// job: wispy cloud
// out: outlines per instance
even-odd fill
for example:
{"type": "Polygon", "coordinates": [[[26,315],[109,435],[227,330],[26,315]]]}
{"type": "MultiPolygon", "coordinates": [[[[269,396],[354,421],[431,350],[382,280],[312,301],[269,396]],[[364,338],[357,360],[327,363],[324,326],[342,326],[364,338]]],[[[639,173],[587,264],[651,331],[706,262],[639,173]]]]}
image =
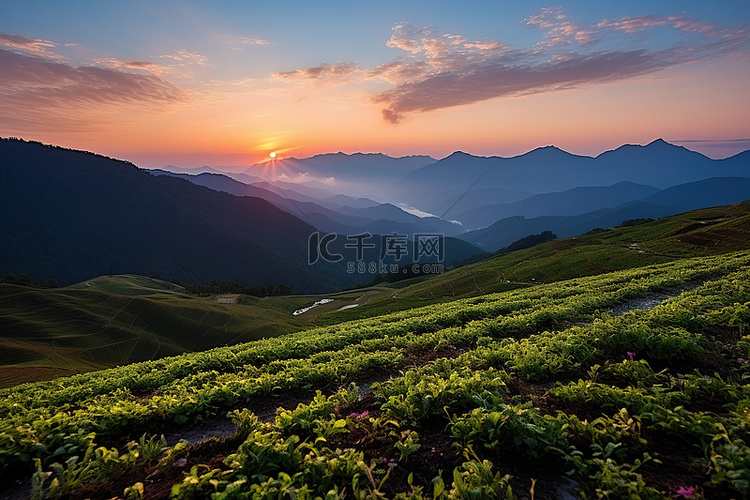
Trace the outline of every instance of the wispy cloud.
{"type": "Polygon", "coordinates": [[[593,25],[584,26],[570,21],[560,7],[544,8],[536,15],[525,20],[525,24],[543,30],[543,41],[527,49],[513,49],[497,40],[469,41],[458,35],[437,35],[429,28],[416,29],[407,25],[397,25],[387,45],[405,51],[404,55],[396,61],[365,72],[369,77],[379,77],[394,84],[393,88],[373,96],[373,102],[383,105],[382,114],[387,121],[397,123],[410,114],[468,104],[496,98],[554,91],[610,81],[623,80],[660,71],[681,64],[739,49],[747,51],[750,32],[747,27],[721,27],[680,16],[661,17],[651,16],[605,20],[593,25]],[[605,42],[608,36],[616,32],[630,35],[655,27],[666,27],[686,35],[674,46],[655,49],[612,50],[605,42]]]}
{"type": "Polygon", "coordinates": [[[495,98],[567,89],[580,85],[619,80],[649,73],[674,65],[679,59],[679,54],[668,51],[653,54],[645,51],[619,52],[608,51],[582,55],[573,55],[538,64],[486,64],[461,72],[445,71],[415,83],[399,85],[374,97],[374,102],[387,105],[382,111],[384,119],[396,124],[409,113],[427,111],[473,103],[495,98]]]}
{"type": "Polygon", "coordinates": [[[324,64],[314,67],[293,70],[274,73],[272,76],[276,79],[290,81],[311,81],[318,84],[331,83],[340,83],[348,80],[353,76],[359,73],[359,69],[357,65],[353,63],[339,63],[335,64],[324,64]]]}
{"type": "Polygon", "coordinates": [[[146,71],[157,74],[161,73],[165,68],[161,65],[149,61],[127,60],[123,60],[111,58],[99,59],[94,62],[96,66],[102,66],[112,68],[122,69],[139,70],[146,71]]]}
{"type": "Polygon", "coordinates": [[[181,65],[203,65],[207,62],[207,57],[197,52],[191,52],[185,49],[180,49],[171,54],[168,54],[160,56],[162,59],[166,59],[173,63],[178,63],[181,65]]]}
{"type": "Polygon", "coordinates": [[[53,57],[57,57],[49,50],[55,47],[55,43],[47,40],[31,38],[20,35],[8,34],[4,34],[0,33],[0,46],[4,46],[11,49],[14,49],[42,56],[53,57]]]}
{"type": "Polygon", "coordinates": [[[263,38],[255,37],[239,37],[239,42],[246,45],[257,45],[264,46],[272,44],[269,40],[263,38]]]}
{"type": "Polygon", "coordinates": [[[620,19],[612,20],[605,19],[597,24],[597,28],[609,28],[621,31],[628,34],[634,34],[649,28],[664,26],[668,24],[667,19],[662,18],[650,15],[645,16],[621,18],[620,19]]]}
{"type": "Polygon", "coordinates": [[[121,68],[149,69],[151,64],[141,61],[121,61],[113,67],[89,66],[75,66],[50,58],[0,49],[0,122],[16,124],[49,121],[53,127],[84,116],[102,115],[114,107],[162,110],[187,98],[187,94],[169,82],[149,73],[126,71],[121,68]]]}
{"type": "Polygon", "coordinates": [[[532,16],[526,20],[526,24],[530,26],[535,26],[546,31],[542,44],[551,47],[573,41],[582,45],[593,43],[599,39],[595,30],[577,25],[568,20],[561,7],[557,6],[542,9],[539,14],[532,16]]]}

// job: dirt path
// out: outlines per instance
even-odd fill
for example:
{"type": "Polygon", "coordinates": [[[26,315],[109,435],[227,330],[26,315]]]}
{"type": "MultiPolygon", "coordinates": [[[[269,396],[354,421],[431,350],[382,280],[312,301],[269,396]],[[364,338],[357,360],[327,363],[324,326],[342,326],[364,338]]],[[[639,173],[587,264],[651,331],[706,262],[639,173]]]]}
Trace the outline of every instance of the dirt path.
{"type": "Polygon", "coordinates": [[[651,294],[645,297],[638,297],[627,300],[611,308],[609,311],[613,316],[618,316],[634,310],[649,310],[654,308],[666,300],[672,298],[679,296],[683,292],[694,289],[703,284],[702,282],[699,283],[687,283],[680,287],[675,287],[662,290],[651,294]]]}

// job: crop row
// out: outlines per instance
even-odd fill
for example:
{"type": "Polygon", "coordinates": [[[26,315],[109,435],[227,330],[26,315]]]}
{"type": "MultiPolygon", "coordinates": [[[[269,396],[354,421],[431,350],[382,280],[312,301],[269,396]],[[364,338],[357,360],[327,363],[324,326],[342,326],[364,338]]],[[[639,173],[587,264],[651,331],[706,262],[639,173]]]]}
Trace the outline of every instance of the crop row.
{"type": "MultiPolygon", "coordinates": [[[[383,420],[398,422],[401,448],[413,447],[426,422],[444,419],[467,461],[432,487],[448,496],[485,478],[489,488],[508,488],[508,479],[491,471],[491,462],[510,445],[530,461],[551,454],[562,468],[571,467],[578,482],[593,490],[628,477],[628,485],[639,484],[636,469],[651,459],[646,445],[619,448],[613,428],[646,425],[686,437],[724,476],[711,479],[734,485],[747,456],[747,409],[750,393],[742,382],[691,374],[697,368],[707,368],[716,354],[703,332],[726,324],[739,331],[737,344],[749,358],[750,337],[745,336],[750,318],[750,256],[744,254],[689,260],[456,301],[251,343],[18,387],[0,392],[0,465],[4,474],[37,466],[43,472],[57,464],[58,485],[64,483],[66,463],[79,456],[68,469],[87,467],[98,460],[96,441],[168,421],[179,425],[245,406],[250,399],[290,388],[334,388],[366,371],[402,368],[410,352],[454,350],[458,356],[408,371],[375,389],[383,420]],[[572,414],[542,415],[538,409],[514,404],[506,387],[510,380],[518,377],[531,381],[572,380],[549,393],[571,404],[591,404],[610,412],[616,423],[584,421],[572,414]],[[620,302],[667,288],[706,282],[651,310],[613,316],[605,311],[620,302]],[[728,406],[731,416],[720,419],[701,413],[699,402],[728,406]],[[570,431],[589,440],[585,450],[570,445],[570,431]],[[596,382],[598,375],[626,382],[620,389],[596,382]]],[[[238,459],[207,475],[195,473],[194,483],[220,491],[249,491],[265,481],[267,489],[286,482],[289,488],[315,484],[351,484],[349,490],[372,494],[391,469],[373,465],[359,452],[341,452],[326,446],[325,430],[309,435],[278,420],[274,429],[261,423],[253,442],[237,452],[261,443],[313,462],[335,462],[346,470],[346,479],[322,480],[330,472],[324,467],[308,477],[300,464],[258,474],[238,459]]],[[[325,411],[315,425],[353,433],[358,420],[328,421],[325,411]]],[[[326,411],[350,400],[329,401],[326,411]]],[[[412,496],[425,486],[412,485],[412,496]]]]}

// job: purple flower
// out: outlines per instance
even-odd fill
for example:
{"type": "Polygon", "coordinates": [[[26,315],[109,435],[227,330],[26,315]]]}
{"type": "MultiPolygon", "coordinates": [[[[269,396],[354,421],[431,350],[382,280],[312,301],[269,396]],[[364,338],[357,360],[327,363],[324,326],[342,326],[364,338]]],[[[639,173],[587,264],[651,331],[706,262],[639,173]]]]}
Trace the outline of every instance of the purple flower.
{"type": "Polygon", "coordinates": [[[681,487],[675,492],[679,495],[681,495],[686,498],[691,498],[695,492],[694,488],[691,486],[687,488],[683,487],[681,487]]]}
{"type": "Polygon", "coordinates": [[[352,413],[348,416],[351,418],[365,418],[369,417],[369,412],[366,410],[361,413],[352,413]]]}
{"type": "Polygon", "coordinates": [[[629,351],[626,353],[630,360],[633,361],[635,356],[635,352],[631,352],[629,351]]]}
{"type": "Polygon", "coordinates": [[[390,460],[385,457],[382,458],[382,459],[385,464],[390,468],[396,467],[397,465],[396,461],[394,459],[390,459],[390,460]]]}

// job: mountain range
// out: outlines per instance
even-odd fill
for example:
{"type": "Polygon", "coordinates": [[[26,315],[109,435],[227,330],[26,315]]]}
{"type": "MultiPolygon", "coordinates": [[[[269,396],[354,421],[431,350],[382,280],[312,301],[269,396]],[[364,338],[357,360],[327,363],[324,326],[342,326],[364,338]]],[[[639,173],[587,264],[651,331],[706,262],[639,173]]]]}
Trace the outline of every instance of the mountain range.
{"type": "MultiPolygon", "coordinates": [[[[329,248],[343,257],[338,263],[319,259],[309,266],[309,240],[317,228],[257,196],[238,196],[204,187],[172,176],[154,176],[130,163],[86,152],[71,150],[18,140],[0,140],[0,262],[0,273],[26,273],[38,279],[54,278],[65,285],[110,272],[155,275],[184,282],[197,283],[213,280],[233,280],[257,285],[286,283],[296,292],[328,291],[368,281],[379,271],[352,272],[348,267],[353,251],[342,236],[329,248]]],[[[447,262],[465,259],[482,251],[461,240],[445,240],[444,257],[447,262]]],[[[371,233],[367,257],[374,262],[381,252],[382,239],[371,233]]]]}
{"type": "MultiPolygon", "coordinates": [[[[378,184],[392,203],[379,203],[367,198],[358,198],[356,208],[353,198],[339,194],[336,203],[325,189],[300,194],[299,190],[311,188],[305,184],[284,183],[283,191],[271,182],[244,184],[209,174],[183,177],[193,182],[236,194],[255,194],[323,230],[346,233],[362,230],[378,233],[424,230],[458,236],[489,251],[495,251],[527,235],[549,230],[561,236],[569,236],[595,228],[616,225],[627,219],[665,216],[692,209],[737,202],[750,198],[746,178],[750,177],[750,151],[722,160],[716,160],[658,139],[645,146],[625,145],[594,157],[574,155],[552,146],[546,146],[512,158],[480,157],[460,152],[417,168],[430,157],[389,158],[382,155],[320,155],[307,159],[277,160],[287,171],[316,177],[343,175],[350,180],[358,175],[369,179],[364,185],[378,184]],[[434,217],[416,217],[401,210],[394,203],[418,208],[434,217]],[[378,160],[386,162],[377,175],[370,172],[378,160]],[[260,187],[279,196],[252,189],[260,187]]],[[[264,163],[250,167],[247,171],[258,172],[264,163]]]]}
{"type": "MultiPolygon", "coordinates": [[[[496,251],[527,235],[550,230],[560,238],[578,235],[596,228],[606,228],[615,226],[626,220],[642,218],[657,218],[712,206],[737,203],[750,199],[750,178],[727,177],[725,178],[712,178],[679,185],[663,190],[658,190],[649,196],[608,208],[602,208],[585,213],[567,216],[555,215],[541,215],[529,218],[523,215],[517,215],[503,218],[484,228],[462,234],[459,238],[490,251],[496,251]]],[[[571,198],[564,194],[576,194],[585,191],[599,193],[613,191],[607,188],[578,188],[552,197],[560,206],[564,206],[563,202],[571,198]]],[[[645,186],[640,186],[635,192],[648,192],[645,186]]],[[[615,189],[611,199],[617,199],[618,193],[615,189]]],[[[624,188],[629,189],[639,185],[631,185],[624,188]]]]}
{"type": "Polygon", "coordinates": [[[252,196],[261,198],[309,223],[324,232],[347,234],[353,234],[359,232],[369,232],[373,234],[408,233],[408,234],[434,232],[442,233],[451,236],[465,232],[460,225],[451,223],[435,217],[419,218],[389,203],[380,203],[364,198],[354,198],[341,194],[334,196],[324,195],[322,200],[288,189],[279,189],[268,183],[245,184],[228,176],[210,173],[203,173],[196,175],[174,173],[162,170],[151,170],[151,174],[174,176],[186,179],[198,185],[240,196],[252,196]]]}
{"type": "MultiPolygon", "coordinates": [[[[659,139],[645,146],[625,145],[594,157],[574,155],[552,146],[543,147],[513,158],[479,157],[460,152],[409,173],[400,182],[399,198],[406,203],[428,211],[450,197],[469,196],[475,187],[522,191],[531,195],[568,190],[584,186],[610,186],[624,181],[651,186],[661,189],[713,177],[750,177],[750,150],[723,160],[713,160],[701,154],[659,139]]],[[[458,212],[450,211],[443,216],[453,218],[458,212]]],[[[498,199],[496,204],[518,201],[498,199]]]]}
{"type": "Polygon", "coordinates": [[[54,278],[66,285],[109,271],[149,274],[195,283],[218,279],[235,280],[257,285],[287,283],[296,292],[333,290],[368,281],[380,270],[352,273],[351,237],[366,235],[370,261],[405,264],[386,252],[387,237],[407,238],[409,248],[422,233],[445,235],[445,264],[495,251],[529,235],[551,230],[560,237],[577,235],[598,227],[612,227],[627,219],[661,217],[696,208],[734,203],[750,198],[750,151],[719,161],[657,139],[646,146],[626,145],[593,158],[571,154],[550,145],[513,158],[480,157],[458,152],[438,161],[426,156],[394,158],[379,154],[332,154],[303,159],[273,160],[227,173],[206,166],[196,175],[175,167],[145,171],[129,163],[93,154],[13,139],[0,141],[0,242],[0,273],[29,273],[36,279],[54,278]],[[339,262],[320,261],[308,266],[312,233],[337,233],[338,239],[329,249],[346,256],[339,262]],[[273,179],[264,174],[270,167],[285,174],[273,179]]]}

